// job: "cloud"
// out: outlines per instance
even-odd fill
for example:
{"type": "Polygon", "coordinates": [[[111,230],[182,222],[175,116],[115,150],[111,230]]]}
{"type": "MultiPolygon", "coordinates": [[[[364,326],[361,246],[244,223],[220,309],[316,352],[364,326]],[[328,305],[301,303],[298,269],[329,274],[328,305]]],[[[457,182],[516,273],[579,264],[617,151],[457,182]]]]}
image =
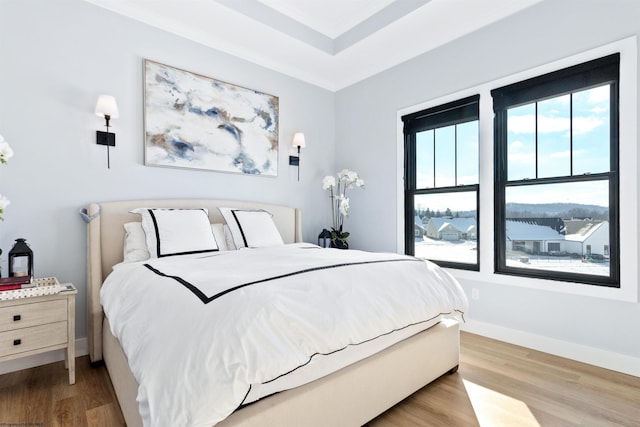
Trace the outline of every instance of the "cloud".
{"type": "MultiPolygon", "coordinates": [[[[570,123],[569,119],[565,117],[561,118],[560,117],[538,116],[538,133],[550,133],[568,131],[570,130],[570,123]]],[[[523,115],[509,118],[508,125],[508,132],[516,134],[535,134],[535,115],[523,115]]],[[[585,134],[604,124],[604,120],[595,116],[573,117],[573,130],[574,134],[585,134]]]]}
{"type": "Polygon", "coordinates": [[[573,121],[573,131],[574,135],[579,134],[583,134],[588,133],[600,126],[604,123],[604,120],[597,117],[592,116],[590,117],[575,117],[573,121]]]}
{"type": "Polygon", "coordinates": [[[509,117],[508,122],[508,132],[512,133],[521,134],[531,134],[535,132],[535,115],[530,114],[528,115],[509,117]]]}
{"type": "Polygon", "coordinates": [[[523,163],[530,164],[535,161],[535,154],[533,153],[509,153],[508,156],[508,160],[510,163],[513,162],[523,163]]]}
{"type": "Polygon", "coordinates": [[[588,90],[588,102],[592,104],[596,104],[605,102],[609,103],[610,91],[610,86],[608,85],[599,87],[588,90]]]}
{"type": "Polygon", "coordinates": [[[568,150],[564,150],[566,151],[561,151],[552,153],[550,156],[552,158],[568,158],[570,155],[570,151],[568,150]]]}

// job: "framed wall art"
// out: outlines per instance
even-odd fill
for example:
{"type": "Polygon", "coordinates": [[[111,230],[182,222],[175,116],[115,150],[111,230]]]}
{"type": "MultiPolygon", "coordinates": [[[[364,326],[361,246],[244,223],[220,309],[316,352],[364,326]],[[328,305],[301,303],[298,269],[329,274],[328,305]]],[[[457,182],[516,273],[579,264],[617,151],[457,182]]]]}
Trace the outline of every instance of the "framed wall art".
{"type": "Polygon", "coordinates": [[[145,164],[151,166],[177,167],[268,176],[278,176],[278,129],[279,101],[278,97],[151,61],[144,60],[144,106],[145,164]]]}

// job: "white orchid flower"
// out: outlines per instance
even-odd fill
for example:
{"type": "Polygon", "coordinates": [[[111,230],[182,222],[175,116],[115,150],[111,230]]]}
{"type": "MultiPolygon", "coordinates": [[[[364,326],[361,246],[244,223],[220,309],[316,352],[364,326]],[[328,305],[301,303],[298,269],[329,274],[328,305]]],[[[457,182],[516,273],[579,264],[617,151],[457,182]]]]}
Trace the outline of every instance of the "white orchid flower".
{"type": "Polygon", "coordinates": [[[14,153],[8,142],[7,143],[1,135],[0,136],[0,163],[6,163],[8,159],[12,157],[14,153]]]}
{"type": "Polygon", "coordinates": [[[347,169],[344,169],[338,173],[338,177],[340,180],[347,179],[349,174],[351,171],[347,169]]]}
{"type": "Polygon", "coordinates": [[[336,186],[336,180],[334,176],[325,176],[322,181],[322,186],[323,190],[328,190],[336,186]]]}
{"type": "Polygon", "coordinates": [[[10,203],[10,202],[4,195],[3,197],[0,193],[0,212],[2,212],[10,203]]]}
{"type": "Polygon", "coordinates": [[[348,217],[349,207],[349,199],[343,196],[342,196],[340,201],[339,208],[340,212],[344,217],[348,217]]]}
{"type": "Polygon", "coordinates": [[[363,180],[359,178],[355,181],[355,186],[358,187],[364,187],[364,180],[363,180]]]}

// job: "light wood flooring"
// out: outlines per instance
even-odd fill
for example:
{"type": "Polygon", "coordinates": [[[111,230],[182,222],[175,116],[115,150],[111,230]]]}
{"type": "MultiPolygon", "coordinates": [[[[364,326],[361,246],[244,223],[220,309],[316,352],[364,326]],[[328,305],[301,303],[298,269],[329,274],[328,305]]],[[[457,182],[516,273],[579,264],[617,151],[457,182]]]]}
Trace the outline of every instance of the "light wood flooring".
{"type": "MultiPolygon", "coordinates": [[[[462,333],[461,366],[456,374],[444,376],[370,422],[367,427],[451,426],[514,427],[539,426],[631,426],[640,426],[640,378],[618,373],[467,333],[462,333]]],[[[0,376],[0,426],[7,425],[38,427],[59,426],[123,426],[124,422],[106,371],[105,367],[91,368],[86,356],[77,359],[76,384],[70,387],[63,362],[56,363],[0,376]]]]}

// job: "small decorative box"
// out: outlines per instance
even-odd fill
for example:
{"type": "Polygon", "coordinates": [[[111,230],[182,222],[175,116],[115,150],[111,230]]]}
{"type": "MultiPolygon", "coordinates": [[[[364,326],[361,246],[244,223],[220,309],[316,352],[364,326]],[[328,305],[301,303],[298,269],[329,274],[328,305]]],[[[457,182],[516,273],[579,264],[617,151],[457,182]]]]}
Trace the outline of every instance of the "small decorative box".
{"type": "Polygon", "coordinates": [[[58,294],[61,289],[60,284],[56,277],[48,277],[46,278],[37,278],[33,280],[32,286],[19,289],[0,291],[0,301],[39,296],[58,294]]]}

